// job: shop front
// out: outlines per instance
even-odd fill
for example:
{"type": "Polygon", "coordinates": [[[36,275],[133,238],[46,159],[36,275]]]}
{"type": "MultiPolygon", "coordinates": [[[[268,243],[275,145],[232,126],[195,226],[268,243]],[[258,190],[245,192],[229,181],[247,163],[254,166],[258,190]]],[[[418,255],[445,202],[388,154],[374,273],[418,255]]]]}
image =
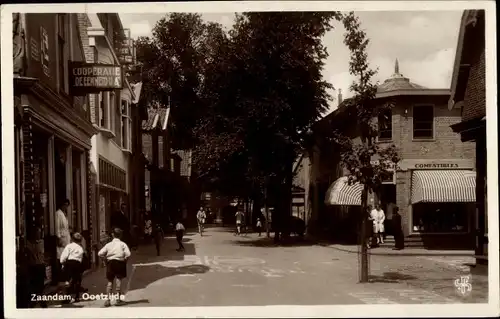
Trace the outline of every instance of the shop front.
{"type": "Polygon", "coordinates": [[[464,160],[460,163],[451,161],[447,163],[443,160],[432,163],[415,163],[405,171],[398,172],[401,183],[397,185],[398,191],[398,202],[403,222],[403,231],[406,236],[420,239],[424,247],[428,248],[441,247],[445,248],[472,249],[474,245],[473,228],[474,230],[476,173],[472,169],[473,163],[468,163],[464,160]]]}
{"type": "MultiPolygon", "coordinates": [[[[21,182],[18,196],[20,206],[18,220],[18,231],[19,235],[29,240],[33,239],[34,234],[40,232],[44,243],[43,248],[46,266],[47,282],[51,281],[53,268],[56,258],[55,213],[58,208],[67,198],[71,203],[66,213],[71,232],[90,233],[91,226],[89,222],[90,211],[88,202],[89,198],[87,191],[88,172],[87,168],[90,145],[91,128],[83,126],[77,127],[51,107],[49,107],[50,99],[43,99],[43,94],[24,94],[19,97],[23,108],[23,118],[20,132],[16,139],[16,145],[19,149],[17,174],[21,182]],[[81,128],[88,128],[88,133],[81,128]]],[[[84,235],[84,248],[88,250],[87,239],[84,235]]]]}

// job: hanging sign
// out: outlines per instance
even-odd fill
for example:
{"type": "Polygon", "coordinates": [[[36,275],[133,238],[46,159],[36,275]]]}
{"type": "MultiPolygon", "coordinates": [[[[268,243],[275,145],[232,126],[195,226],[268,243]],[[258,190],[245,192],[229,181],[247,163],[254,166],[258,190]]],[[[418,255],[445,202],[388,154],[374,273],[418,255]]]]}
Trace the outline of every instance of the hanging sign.
{"type": "Polygon", "coordinates": [[[118,65],[106,64],[99,64],[79,62],[75,62],[69,61],[69,84],[71,95],[85,95],[91,93],[97,93],[103,91],[111,91],[123,88],[123,76],[122,67],[118,65]]]}

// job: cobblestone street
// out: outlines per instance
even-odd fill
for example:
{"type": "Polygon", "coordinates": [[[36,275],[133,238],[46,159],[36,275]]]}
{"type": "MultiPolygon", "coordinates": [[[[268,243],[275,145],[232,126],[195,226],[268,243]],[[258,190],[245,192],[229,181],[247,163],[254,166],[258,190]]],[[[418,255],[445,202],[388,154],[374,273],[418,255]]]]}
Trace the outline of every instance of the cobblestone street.
{"type": "MultiPolygon", "coordinates": [[[[469,260],[465,256],[458,266],[458,257],[453,257],[454,263],[442,257],[404,256],[371,256],[371,283],[358,284],[358,255],[307,242],[281,247],[274,246],[271,240],[254,234],[238,237],[228,228],[209,228],[203,236],[190,232],[185,238],[186,253],[175,252],[175,239],[169,236],[163,241],[162,256],[157,257],[153,246],[141,246],[134,254],[129,265],[128,278],[124,283],[127,306],[230,306],[284,305],[373,304],[474,303],[487,301],[487,274],[465,265],[469,260]],[[454,283],[461,276],[468,276],[473,291],[460,294],[454,283]]],[[[104,268],[85,276],[84,284],[89,290],[89,294],[99,294],[105,292],[104,268]]],[[[80,302],[62,307],[103,307],[103,300],[80,302]]]]}

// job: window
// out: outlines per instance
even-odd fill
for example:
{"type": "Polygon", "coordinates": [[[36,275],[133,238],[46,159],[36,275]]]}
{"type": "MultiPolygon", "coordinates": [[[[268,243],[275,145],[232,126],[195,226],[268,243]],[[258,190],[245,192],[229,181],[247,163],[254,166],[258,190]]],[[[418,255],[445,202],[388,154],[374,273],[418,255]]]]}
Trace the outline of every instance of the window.
{"type": "Polygon", "coordinates": [[[66,63],[68,60],[65,49],[66,45],[66,25],[67,23],[66,18],[66,14],[57,14],[57,39],[58,61],[58,78],[59,90],[67,93],[65,71],[66,63]]]}
{"type": "Polygon", "coordinates": [[[121,141],[121,145],[122,149],[131,151],[131,111],[130,102],[126,100],[122,100],[121,103],[121,134],[122,138],[121,141]]]}
{"type": "Polygon", "coordinates": [[[392,109],[388,109],[381,111],[378,117],[378,132],[379,134],[378,139],[387,141],[388,140],[392,140],[392,109]]]}
{"type": "Polygon", "coordinates": [[[93,49],[93,54],[94,52],[93,59],[95,59],[91,62],[98,63],[99,63],[99,57],[98,50],[96,46],[94,46],[93,49]]]}
{"type": "Polygon", "coordinates": [[[419,203],[413,205],[412,218],[412,231],[422,233],[441,233],[464,232],[468,232],[468,216],[467,212],[468,204],[464,203],[419,203]]]}
{"type": "Polygon", "coordinates": [[[109,118],[108,114],[109,96],[109,92],[102,92],[96,95],[96,96],[99,103],[99,126],[102,128],[109,129],[109,118]]]}
{"type": "Polygon", "coordinates": [[[413,107],[413,139],[433,139],[434,120],[433,107],[432,105],[421,105],[413,107]]]}

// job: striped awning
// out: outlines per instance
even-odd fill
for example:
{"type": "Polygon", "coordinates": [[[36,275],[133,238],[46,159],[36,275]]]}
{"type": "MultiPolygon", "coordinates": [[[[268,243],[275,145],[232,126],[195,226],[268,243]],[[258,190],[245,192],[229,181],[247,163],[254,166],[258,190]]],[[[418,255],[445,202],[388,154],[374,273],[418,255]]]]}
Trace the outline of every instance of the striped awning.
{"type": "Polygon", "coordinates": [[[361,197],[363,189],[363,185],[359,183],[349,185],[347,176],[343,176],[345,177],[341,177],[331,184],[326,193],[325,200],[325,205],[336,205],[357,206],[361,206],[361,197]]]}
{"type": "Polygon", "coordinates": [[[413,172],[412,180],[411,203],[446,202],[476,202],[475,192],[476,182],[476,174],[474,171],[460,170],[422,170],[413,172]]]}

